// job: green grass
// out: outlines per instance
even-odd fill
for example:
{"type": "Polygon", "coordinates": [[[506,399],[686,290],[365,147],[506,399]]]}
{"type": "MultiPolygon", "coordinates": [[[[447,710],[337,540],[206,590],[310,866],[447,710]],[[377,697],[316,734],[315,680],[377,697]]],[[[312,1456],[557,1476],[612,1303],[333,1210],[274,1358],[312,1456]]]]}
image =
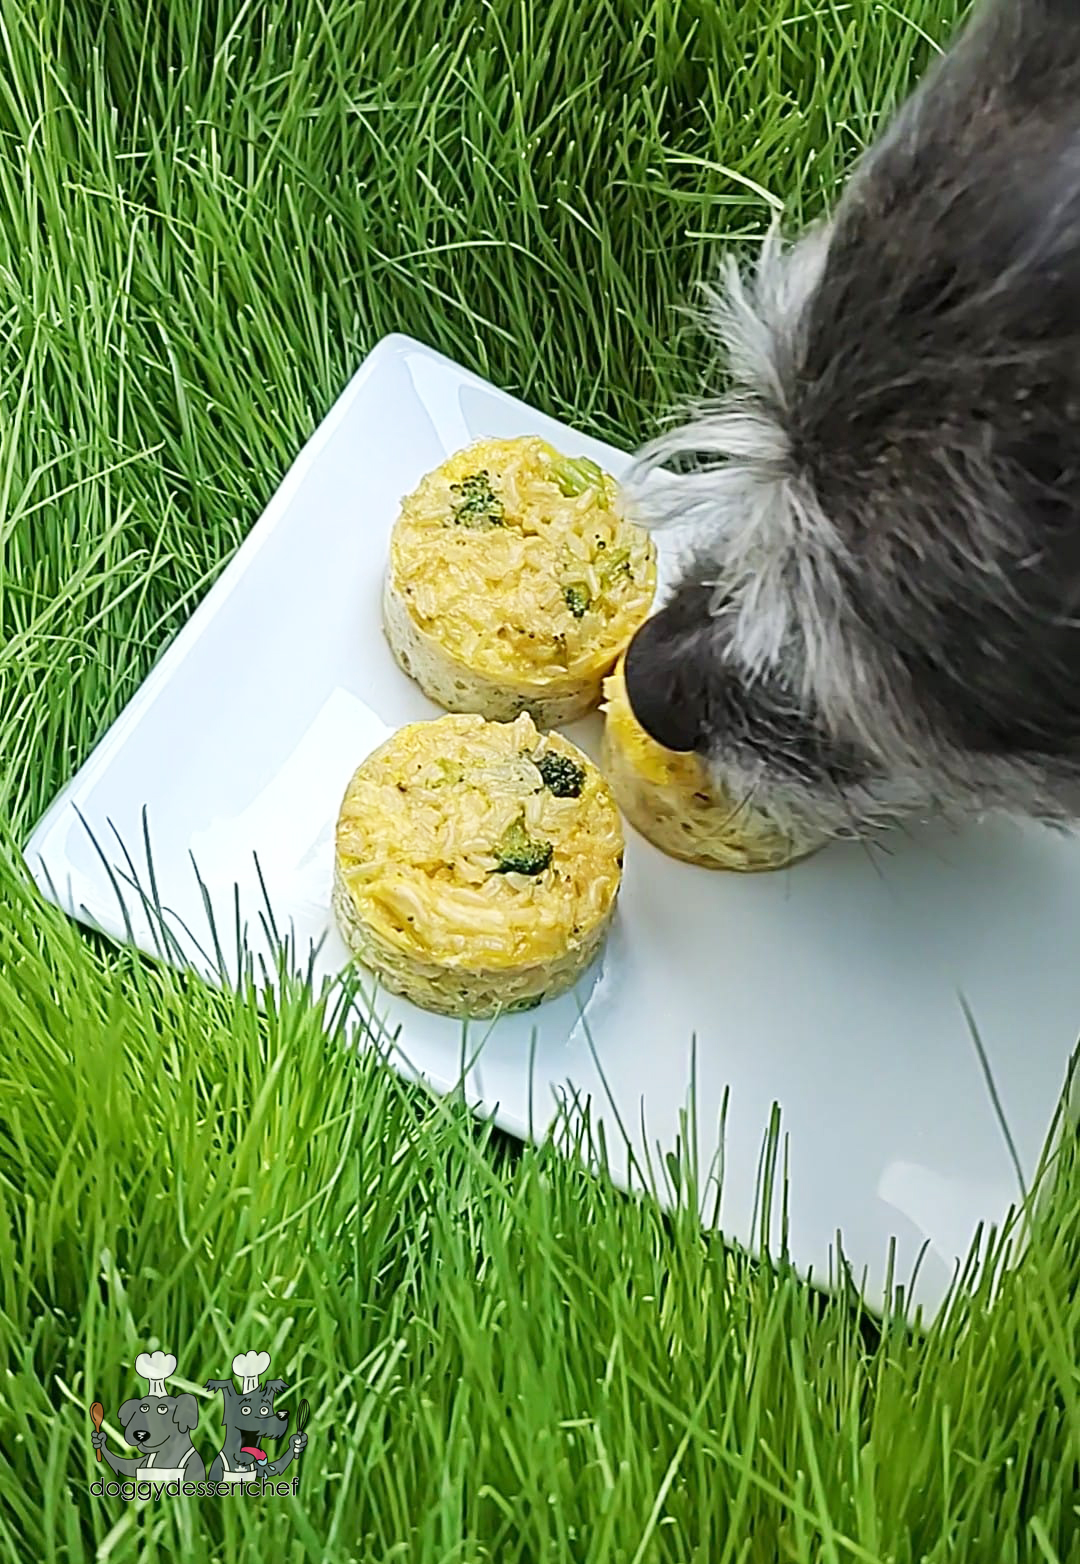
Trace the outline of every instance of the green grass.
{"type": "Polygon", "coordinates": [[[327,1001],[291,984],[270,1014],[86,937],[33,898],[15,853],[36,817],[119,711],[245,535],[289,462],[379,335],[407,330],[551,412],[628,445],[698,387],[708,360],[681,310],[726,245],[750,242],[781,207],[792,224],[812,217],[963,10],[958,4],[729,0],[602,0],[595,6],[463,0],[266,0],[262,5],[0,2],[0,1155],[0,1548],[7,1559],[407,1561],[420,1564],[562,1560],[825,1564],[1080,1559],[1080,1169],[1069,1145],[1022,1267],[992,1296],[976,1288],[920,1336],[891,1318],[875,1333],[849,1301],[818,1299],[778,1256],[758,1266],[702,1238],[692,1217],[693,1179],[670,1220],[648,1200],[623,1198],[550,1145],[515,1156],[453,1105],[435,1106],[341,1046],[327,1001]],[[178,1352],[181,1376],[220,1376],[237,1348],[262,1345],[314,1409],[299,1501],[136,1506],[90,1498],[89,1401],[114,1409],[133,1386],[135,1353],[158,1342],[178,1352]]]}

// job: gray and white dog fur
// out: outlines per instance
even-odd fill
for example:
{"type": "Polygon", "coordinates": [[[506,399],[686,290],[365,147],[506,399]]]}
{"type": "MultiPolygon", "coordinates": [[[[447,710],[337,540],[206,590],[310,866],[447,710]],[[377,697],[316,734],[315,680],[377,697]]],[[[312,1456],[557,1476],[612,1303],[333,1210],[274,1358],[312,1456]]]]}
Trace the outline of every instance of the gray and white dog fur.
{"type": "Polygon", "coordinates": [[[1080,815],[1080,0],[988,0],[855,169],[831,218],[790,244],[773,234],[750,275],[730,264],[708,312],[726,360],[730,389],[641,452],[630,484],[652,524],[685,524],[697,543],[671,595],[630,645],[626,688],[641,724],[669,748],[699,751],[730,789],[815,831],[855,836],[912,814],[960,817],[999,809],[1064,825],[1080,815]]]}

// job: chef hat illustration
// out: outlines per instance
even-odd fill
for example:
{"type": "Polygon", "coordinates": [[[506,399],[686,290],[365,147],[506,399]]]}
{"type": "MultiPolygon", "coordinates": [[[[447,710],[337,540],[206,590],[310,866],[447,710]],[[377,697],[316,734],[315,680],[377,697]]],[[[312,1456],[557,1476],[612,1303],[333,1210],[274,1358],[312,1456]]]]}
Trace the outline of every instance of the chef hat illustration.
{"type": "Polygon", "coordinates": [[[242,1394],[249,1394],[257,1388],[261,1376],[264,1375],[270,1364],[270,1357],[268,1352],[248,1352],[234,1357],[232,1365],[233,1372],[242,1379],[242,1394]]]}
{"type": "Polygon", "coordinates": [[[139,1354],[136,1360],[136,1373],[148,1380],[148,1396],[165,1396],[165,1381],[175,1370],[178,1361],[174,1355],[160,1351],[139,1354]]]}

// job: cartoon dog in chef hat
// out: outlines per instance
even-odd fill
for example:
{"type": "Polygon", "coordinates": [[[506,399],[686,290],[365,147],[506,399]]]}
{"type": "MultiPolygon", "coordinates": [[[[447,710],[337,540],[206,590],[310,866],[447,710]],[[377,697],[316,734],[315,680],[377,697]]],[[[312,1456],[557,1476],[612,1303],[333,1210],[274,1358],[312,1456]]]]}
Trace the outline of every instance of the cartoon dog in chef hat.
{"type": "Polygon", "coordinates": [[[265,1352],[249,1352],[234,1356],[232,1368],[242,1383],[239,1393],[232,1379],[207,1381],[206,1390],[222,1392],[224,1437],[222,1448],[210,1466],[209,1481],[231,1484],[279,1476],[303,1451],[309,1440],[305,1431],[294,1432],[288,1448],[272,1461],[263,1447],[271,1441],[284,1439],[288,1431],[290,1412],[274,1407],[274,1398],[289,1389],[284,1380],[261,1380],[269,1366],[271,1357],[265,1352]]]}
{"type": "Polygon", "coordinates": [[[204,1461],[192,1443],[191,1430],[198,1426],[199,1410],[195,1397],[188,1392],[174,1397],[165,1391],[166,1380],[176,1371],[177,1358],[169,1352],[141,1353],[136,1360],[136,1372],[147,1381],[147,1394],[126,1400],[118,1410],[118,1418],[128,1443],[140,1451],[139,1457],[131,1458],[114,1455],[107,1445],[107,1434],[99,1428],[91,1435],[93,1447],[99,1450],[115,1474],[135,1474],[138,1479],[157,1483],[202,1481],[206,1475],[204,1461]]]}

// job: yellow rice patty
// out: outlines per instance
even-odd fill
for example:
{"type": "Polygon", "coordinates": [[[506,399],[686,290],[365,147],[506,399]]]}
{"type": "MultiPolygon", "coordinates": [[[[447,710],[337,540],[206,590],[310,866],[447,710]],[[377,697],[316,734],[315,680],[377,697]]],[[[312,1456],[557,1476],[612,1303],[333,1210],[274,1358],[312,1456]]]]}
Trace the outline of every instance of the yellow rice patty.
{"type": "Polygon", "coordinates": [[[619,810],[603,777],[583,753],[559,734],[541,735],[527,713],[510,724],[495,724],[475,715],[452,715],[404,727],[363,762],[347,786],[337,823],[333,911],[349,950],[393,991],[430,1010],[462,1018],[527,1008],[570,988],[600,951],[614,912],[621,881],[624,844],[619,810]]]}
{"type": "Polygon", "coordinates": [[[791,823],[731,798],[715,785],[698,755],[671,752],[654,741],[638,724],[627,698],[623,658],[604,685],[602,765],[625,818],[646,838],[666,854],[704,867],[748,872],[780,868],[815,850],[824,840],[791,823]]]}
{"type": "Polygon", "coordinates": [[[602,681],[649,612],[656,585],[656,551],[648,534],[625,518],[616,482],[588,459],[567,459],[538,437],[479,441],[449,458],[404,499],[392,536],[383,599],[383,628],[398,663],[433,701],[450,711],[482,714],[492,720],[509,721],[525,710],[544,728],[572,722],[599,704],[602,681]]]}

